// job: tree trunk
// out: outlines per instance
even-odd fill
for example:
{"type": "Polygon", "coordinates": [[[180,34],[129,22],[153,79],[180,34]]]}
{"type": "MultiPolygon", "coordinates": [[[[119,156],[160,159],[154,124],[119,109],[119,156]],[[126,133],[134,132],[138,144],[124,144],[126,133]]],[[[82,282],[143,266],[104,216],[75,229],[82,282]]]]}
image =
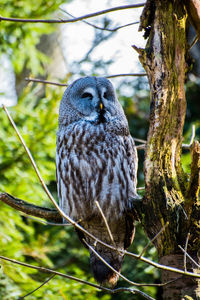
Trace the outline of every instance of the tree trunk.
{"type": "MultiPolygon", "coordinates": [[[[184,249],[188,235],[187,253],[198,263],[198,251],[200,244],[198,195],[199,189],[199,175],[200,161],[199,146],[196,141],[191,150],[193,159],[190,182],[182,170],[181,163],[182,134],[186,109],[186,104],[184,88],[185,74],[187,66],[185,61],[187,46],[185,29],[187,16],[182,0],[148,0],[141,16],[141,26],[145,31],[148,41],[145,49],[136,49],[140,55],[140,60],[147,73],[151,92],[150,115],[150,125],[146,150],[144,167],[146,191],[143,201],[143,214],[141,222],[149,238],[153,238],[168,221],[168,225],[163,232],[154,242],[158,255],[160,263],[182,269],[193,271],[199,268],[187,258],[187,264],[184,265],[184,254],[179,245],[184,249]]],[[[163,287],[163,299],[199,299],[200,293],[197,280],[170,272],[162,271],[162,282],[177,278],[181,278],[163,287]]]]}

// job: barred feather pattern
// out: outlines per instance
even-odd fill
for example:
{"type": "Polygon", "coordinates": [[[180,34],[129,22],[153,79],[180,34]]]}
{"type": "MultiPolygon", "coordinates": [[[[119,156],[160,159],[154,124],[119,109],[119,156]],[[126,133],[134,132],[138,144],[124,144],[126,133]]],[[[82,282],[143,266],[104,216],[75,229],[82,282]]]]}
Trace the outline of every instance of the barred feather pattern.
{"type": "MultiPolygon", "coordinates": [[[[57,171],[58,193],[62,210],[73,219],[77,221],[82,220],[80,223],[83,227],[95,236],[106,243],[111,243],[105,224],[94,201],[98,201],[107,220],[117,247],[122,250],[130,245],[134,235],[133,217],[129,213],[131,206],[131,198],[136,197],[136,185],[137,155],[132,137],[129,134],[125,135],[110,131],[104,123],[97,126],[85,121],[80,121],[72,124],[64,130],[59,132],[57,138],[57,152],[56,157],[57,171]]],[[[114,286],[118,280],[118,276],[106,266],[90,251],[92,269],[96,280],[102,284],[110,286],[114,286]]],[[[118,252],[109,249],[98,244],[95,249],[100,255],[118,271],[120,271],[123,258],[118,252]]],[[[94,241],[78,232],[81,240],[84,238],[90,245],[94,245],[94,241]]]]}
{"type": "Polygon", "coordinates": [[[136,170],[137,156],[133,141],[130,135],[126,136],[118,135],[105,129],[106,125],[102,124],[95,126],[88,122],[80,121],[71,125],[65,130],[58,133],[57,142],[57,151],[56,158],[57,170],[58,192],[61,208],[74,220],[84,219],[89,215],[94,215],[98,214],[98,209],[94,203],[95,200],[98,201],[107,219],[120,217],[123,212],[130,208],[130,199],[136,196],[136,170]]]}
{"type": "MultiPolygon", "coordinates": [[[[56,168],[57,184],[59,200],[59,204],[63,211],[82,226],[89,232],[107,244],[112,244],[106,225],[98,208],[94,201],[98,201],[110,228],[114,240],[114,244],[120,250],[126,249],[132,242],[134,235],[134,218],[131,212],[132,204],[131,199],[138,197],[136,193],[137,152],[132,138],[129,133],[128,124],[122,108],[116,97],[112,84],[106,78],[86,77],[78,80],[71,84],[65,92],[61,101],[59,116],[59,130],[57,134],[56,168]]],[[[123,257],[123,255],[100,244],[78,230],[76,231],[83,244],[87,247],[85,241],[95,249],[101,256],[105,260],[120,273],[123,257]]],[[[117,283],[118,275],[109,268],[89,249],[91,266],[95,279],[101,284],[112,287],[117,283]]]]}

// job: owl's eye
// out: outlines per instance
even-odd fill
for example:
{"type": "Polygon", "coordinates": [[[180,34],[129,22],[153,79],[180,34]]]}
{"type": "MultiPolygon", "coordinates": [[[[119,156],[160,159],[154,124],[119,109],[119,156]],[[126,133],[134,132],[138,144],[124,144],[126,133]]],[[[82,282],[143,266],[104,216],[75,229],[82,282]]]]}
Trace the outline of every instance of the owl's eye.
{"type": "Polygon", "coordinates": [[[105,92],[104,91],[103,98],[108,99],[108,94],[109,93],[105,92]]]}
{"type": "Polygon", "coordinates": [[[93,96],[93,95],[87,92],[86,92],[82,94],[81,98],[89,98],[89,100],[92,100],[93,96]]]}

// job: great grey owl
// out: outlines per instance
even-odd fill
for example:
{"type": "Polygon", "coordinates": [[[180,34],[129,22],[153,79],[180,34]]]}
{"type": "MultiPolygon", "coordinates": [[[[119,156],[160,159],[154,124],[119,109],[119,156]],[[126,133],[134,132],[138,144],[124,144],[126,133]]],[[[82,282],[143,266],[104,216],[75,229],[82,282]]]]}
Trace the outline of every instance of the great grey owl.
{"type": "MultiPolygon", "coordinates": [[[[56,168],[59,205],[64,212],[88,231],[103,242],[112,245],[111,239],[103,217],[95,202],[98,201],[111,231],[114,243],[119,250],[126,249],[132,242],[134,235],[134,219],[131,213],[132,199],[138,197],[136,193],[137,154],[133,139],[130,135],[127,120],[110,81],[105,78],[91,77],[84,77],[73,82],[66,90],[61,101],[59,113],[59,129],[57,135],[56,168]]],[[[98,254],[120,273],[123,255],[100,244],[81,232],[77,231],[79,238],[87,248],[86,243],[92,246],[98,254]]],[[[102,262],[90,248],[90,263],[95,278],[101,285],[114,286],[118,279],[118,275],[102,262]]]]}

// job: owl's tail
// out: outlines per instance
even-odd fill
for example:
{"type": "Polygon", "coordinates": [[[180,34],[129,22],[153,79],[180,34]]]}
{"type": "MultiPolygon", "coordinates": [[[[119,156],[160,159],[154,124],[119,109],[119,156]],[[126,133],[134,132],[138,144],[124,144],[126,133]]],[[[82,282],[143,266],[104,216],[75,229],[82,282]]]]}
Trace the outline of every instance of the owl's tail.
{"type": "MultiPolygon", "coordinates": [[[[90,261],[91,267],[94,277],[99,284],[109,287],[114,287],[119,279],[119,275],[110,268],[99,258],[98,258],[96,254],[90,250],[90,261]]],[[[123,258],[120,254],[107,248],[102,248],[104,249],[100,249],[96,250],[99,255],[112,267],[117,271],[120,273],[122,264],[123,258]],[[102,251],[97,251],[100,250],[102,251]]]]}

